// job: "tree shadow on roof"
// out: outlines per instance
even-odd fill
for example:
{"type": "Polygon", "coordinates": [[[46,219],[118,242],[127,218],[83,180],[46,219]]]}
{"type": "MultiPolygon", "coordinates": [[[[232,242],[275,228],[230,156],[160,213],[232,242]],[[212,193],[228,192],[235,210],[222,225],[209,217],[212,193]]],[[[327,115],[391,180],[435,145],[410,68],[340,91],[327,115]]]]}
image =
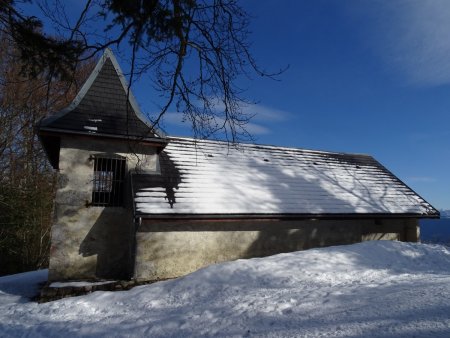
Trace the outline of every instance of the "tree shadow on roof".
{"type": "Polygon", "coordinates": [[[168,155],[166,152],[162,151],[159,155],[159,159],[160,173],[148,174],[136,172],[132,176],[132,181],[133,191],[137,193],[135,198],[142,198],[149,195],[162,193],[165,201],[169,204],[171,209],[173,208],[176,201],[176,191],[179,187],[179,185],[182,181],[182,176],[175,163],[168,155]]]}
{"type": "Polygon", "coordinates": [[[268,189],[277,210],[285,210],[284,203],[289,203],[291,213],[297,205],[300,218],[296,221],[291,221],[288,229],[283,229],[283,221],[278,221],[271,229],[259,232],[259,236],[248,249],[248,256],[265,256],[275,253],[273,248],[277,248],[278,252],[287,252],[312,248],[357,243],[362,241],[368,235],[373,234],[372,239],[380,238],[385,239],[390,238],[405,239],[406,223],[386,220],[375,222],[374,213],[387,218],[393,208],[397,208],[396,201],[392,199],[393,193],[391,185],[398,185],[399,181],[388,175],[380,179],[381,170],[374,159],[370,159],[369,165],[366,158],[361,164],[357,159],[325,156],[316,160],[303,160],[279,158],[264,162],[257,158],[249,156],[246,165],[256,172],[249,179],[255,176],[276,178],[276,182],[269,182],[260,190],[268,189]],[[296,165],[306,167],[304,172],[305,176],[299,175],[296,165]],[[288,196],[299,196],[294,202],[288,196]],[[364,165],[370,166],[370,170],[360,168],[364,165]],[[366,174],[369,170],[374,171],[371,177],[366,174]],[[299,187],[310,193],[298,192],[299,187]],[[277,161],[276,165],[270,165],[271,161],[277,161]],[[319,217],[326,215],[326,220],[319,217]]]}

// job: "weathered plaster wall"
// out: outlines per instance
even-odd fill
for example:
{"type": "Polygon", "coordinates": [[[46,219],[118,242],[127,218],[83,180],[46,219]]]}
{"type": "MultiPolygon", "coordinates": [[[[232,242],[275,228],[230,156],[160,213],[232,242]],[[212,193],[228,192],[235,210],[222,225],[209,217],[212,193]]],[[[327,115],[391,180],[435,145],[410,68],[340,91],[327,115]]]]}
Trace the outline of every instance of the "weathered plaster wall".
{"type": "Polygon", "coordinates": [[[278,253],[335,245],[356,243],[364,240],[383,239],[389,239],[417,241],[418,222],[414,219],[393,219],[377,220],[370,219],[366,220],[322,220],[288,221],[233,221],[225,222],[191,221],[181,222],[145,221],[138,230],[136,240],[137,244],[135,278],[139,280],[156,280],[177,277],[191,272],[210,264],[243,258],[268,256],[278,253]]]}
{"type": "MultiPolygon", "coordinates": [[[[59,186],[56,194],[55,205],[55,218],[52,230],[52,241],[50,257],[49,280],[112,278],[124,278],[131,277],[133,268],[134,242],[134,229],[131,201],[126,201],[126,207],[98,207],[88,206],[92,199],[94,161],[89,159],[90,155],[100,154],[114,154],[126,157],[128,170],[133,170],[138,166],[144,170],[154,172],[158,171],[157,155],[154,148],[141,146],[132,143],[132,152],[139,156],[130,155],[129,143],[123,142],[98,140],[94,138],[67,137],[62,137],[61,144],[59,168],[59,186]]],[[[129,190],[129,181],[125,186],[129,190]]]]}
{"type": "Polygon", "coordinates": [[[92,138],[65,137],[61,140],[59,186],[56,196],[55,221],[52,230],[52,240],[49,280],[110,278],[121,279],[132,277],[133,269],[137,280],[153,280],[177,277],[189,273],[209,264],[242,258],[267,256],[278,253],[332,245],[346,244],[375,239],[418,240],[418,220],[412,219],[273,221],[229,221],[213,222],[209,221],[183,222],[144,221],[135,236],[131,201],[126,201],[125,207],[96,207],[88,206],[92,196],[94,161],[88,159],[91,155],[100,154],[120,155],[126,157],[128,170],[134,170],[137,166],[141,171],[157,173],[160,168],[154,148],[133,145],[131,152],[127,143],[97,140],[92,138]],[[134,243],[136,237],[136,257],[134,257],[134,243]]]}

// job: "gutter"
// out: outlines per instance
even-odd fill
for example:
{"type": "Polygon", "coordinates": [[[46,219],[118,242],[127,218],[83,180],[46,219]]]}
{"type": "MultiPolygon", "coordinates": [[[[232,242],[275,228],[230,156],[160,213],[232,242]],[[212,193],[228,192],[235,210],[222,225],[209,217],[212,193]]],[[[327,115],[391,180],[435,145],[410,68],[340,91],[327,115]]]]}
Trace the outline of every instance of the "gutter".
{"type": "Polygon", "coordinates": [[[142,218],[144,222],[148,220],[150,221],[161,220],[161,221],[174,220],[203,221],[230,221],[230,222],[246,220],[270,221],[285,220],[317,220],[322,219],[326,220],[337,219],[364,219],[371,218],[382,219],[421,218],[437,219],[440,218],[439,212],[432,214],[420,214],[408,213],[400,214],[380,213],[358,214],[343,213],[337,214],[196,214],[198,215],[190,214],[139,214],[138,217],[142,218]]]}
{"type": "Polygon", "coordinates": [[[145,138],[137,136],[121,135],[106,134],[98,133],[88,133],[80,131],[76,131],[63,129],[40,127],[39,132],[40,135],[45,135],[60,136],[61,134],[70,135],[79,135],[89,137],[93,137],[113,139],[117,139],[138,141],[143,143],[150,144],[157,146],[164,149],[168,142],[166,139],[158,138],[145,138]]]}

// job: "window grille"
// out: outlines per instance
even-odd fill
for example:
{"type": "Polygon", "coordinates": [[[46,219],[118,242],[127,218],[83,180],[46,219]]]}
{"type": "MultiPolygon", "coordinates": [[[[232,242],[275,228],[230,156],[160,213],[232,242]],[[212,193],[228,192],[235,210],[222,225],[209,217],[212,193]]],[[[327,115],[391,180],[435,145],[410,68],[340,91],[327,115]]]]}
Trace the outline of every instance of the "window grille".
{"type": "Polygon", "coordinates": [[[110,206],[114,207],[123,206],[124,195],[123,191],[126,171],[126,159],[122,157],[115,157],[115,158],[99,156],[94,156],[94,175],[93,182],[92,205],[95,206],[110,206]]]}

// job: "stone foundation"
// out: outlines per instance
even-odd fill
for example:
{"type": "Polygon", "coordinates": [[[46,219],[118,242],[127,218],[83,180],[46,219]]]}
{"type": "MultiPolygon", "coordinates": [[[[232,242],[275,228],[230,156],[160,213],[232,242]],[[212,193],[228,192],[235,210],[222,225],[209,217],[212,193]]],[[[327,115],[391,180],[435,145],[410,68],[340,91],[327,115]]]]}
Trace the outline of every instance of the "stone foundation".
{"type": "Polygon", "coordinates": [[[129,290],[135,286],[144,285],[152,283],[152,282],[141,282],[134,280],[128,281],[111,281],[104,284],[96,285],[77,286],[57,287],[52,287],[51,283],[47,283],[41,290],[39,298],[36,300],[40,303],[43,303],[60,299],[84,295],[97,291],[122,291],[129,290]]]}

